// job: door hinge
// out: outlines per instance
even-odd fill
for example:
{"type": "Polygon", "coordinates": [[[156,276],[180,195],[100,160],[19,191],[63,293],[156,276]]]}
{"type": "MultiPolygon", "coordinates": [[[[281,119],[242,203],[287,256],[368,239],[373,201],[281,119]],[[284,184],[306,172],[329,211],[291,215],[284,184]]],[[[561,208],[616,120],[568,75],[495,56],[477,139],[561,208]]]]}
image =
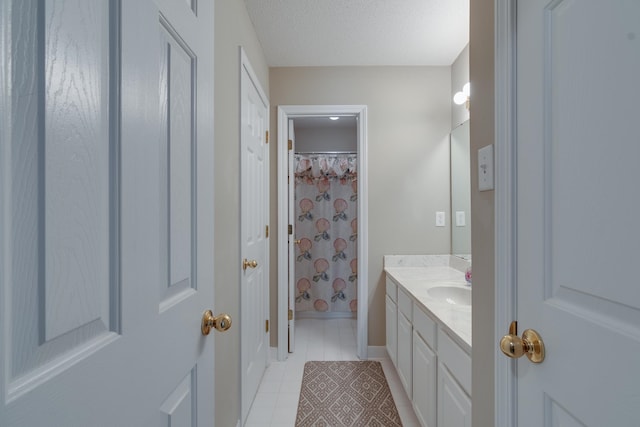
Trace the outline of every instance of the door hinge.
{"type": "Polygon", "coordinates": [[[292,224],[289,224],[288,227],[288,234],[291,235],[293,234],[293,228],[292,224]]]}
{"type": "Polygon", "coordinates": [[[265,141],[266,144],[270,143],[269,142],[269,132],[270,131],[266,130],[265,141]]]}
{"type": "Polygon", "coordinates": [[[268,238],[269,236],[269,227],[270,226],[266,225],[265,237],[268,238]]]}
{"type": "Polygon", "coordinates": [[[269,322],[268,318],[265,322],[265,332],[268,333],[269,331],[269,322]]]}
{"type": "Polygon", "coordinates": [[[293,310],[289,309],[288,312],[288,320],[291,320],[289,321],[293,320],[293,310]]]}
{"type": "Polygon", "coordinates": [[[292,150],[293,148],[293,142],[290,138],[288,141],[288,150],[292,150]]]}

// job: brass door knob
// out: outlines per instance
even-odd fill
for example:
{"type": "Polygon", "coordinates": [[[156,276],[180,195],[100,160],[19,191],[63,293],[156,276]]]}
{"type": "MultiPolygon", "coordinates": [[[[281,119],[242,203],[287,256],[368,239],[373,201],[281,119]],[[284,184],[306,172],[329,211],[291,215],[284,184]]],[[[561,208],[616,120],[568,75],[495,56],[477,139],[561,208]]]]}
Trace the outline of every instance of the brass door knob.
{"type": "Polygon", "coordinates": [[[300,239],[296,239],[295,241],[294,239],[294,244],[300,244],[301,242],[301,240],[300,239]]]}
{"type": "Polygon", "coordinates": [[[248,268],[255,268],[258,266],[258,262],[255,260],[247,260],[245,257],[242,264],[243,270],[245,270],[248,268]]]}
{"type": "Polygon", "coordinates": [[[517,334],[517,322],[513,321],[510,326],[509,330],[509,334],[504,336],[500,341],[500,349],[505,355],[511,358],[519,358],[526,354],[530,361],[534,363],[541,363],[545,357],[545,350],[543,341],[538,333],[534,330],[528,329],[524,331],[521,339],[517,334]]]}
{"type": "Polygon", "coordinates": [[[218,316],[214,316],[211,310],[206,310],[203,314],[202,318],[201,329],[202,334],[206,336],[210,333],[211,329],[214,328],[219,331],[223,332],[227,330],[231,327],[232,320],[230,316],[226,314],[222,314],[218,316]]]}

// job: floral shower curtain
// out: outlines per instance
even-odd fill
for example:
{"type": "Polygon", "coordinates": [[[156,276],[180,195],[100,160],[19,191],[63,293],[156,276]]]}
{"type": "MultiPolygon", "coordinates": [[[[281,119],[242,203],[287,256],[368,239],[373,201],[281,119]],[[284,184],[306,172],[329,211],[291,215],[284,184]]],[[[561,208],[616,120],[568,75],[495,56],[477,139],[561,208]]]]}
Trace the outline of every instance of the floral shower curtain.
{"type": "Polygon", "coordinates": [[[307,155],[295,154],[296,239],[300,241],[297,245],[295,276],[297,292],[296,299],[296,311],[335,312],[357,312],[357,175],[356,171],[357,159],[356,154],[329,154],[307,155]]]}

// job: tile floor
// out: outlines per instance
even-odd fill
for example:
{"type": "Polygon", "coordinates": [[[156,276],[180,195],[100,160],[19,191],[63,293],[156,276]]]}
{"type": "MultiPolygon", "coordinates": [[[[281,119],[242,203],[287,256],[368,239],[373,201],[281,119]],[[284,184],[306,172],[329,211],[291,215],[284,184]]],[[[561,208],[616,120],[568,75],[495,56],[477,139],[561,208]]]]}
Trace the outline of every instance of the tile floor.
{"type": "MultiPolygon", "coordinates": [[[[297,319],[296,324],[295,352],[284,362],[277,362],[274,352],[271,362],[264,375],[246,422],[245,427],[294,427],[299,395],[301,387],[304,363],[310,360],[358,360],[356,353],[356,319],[297,319]]],[[[378,359],[381,363],[404,427],[416,427],[420,426],[391,361],[387,358],[378,359]]]]}

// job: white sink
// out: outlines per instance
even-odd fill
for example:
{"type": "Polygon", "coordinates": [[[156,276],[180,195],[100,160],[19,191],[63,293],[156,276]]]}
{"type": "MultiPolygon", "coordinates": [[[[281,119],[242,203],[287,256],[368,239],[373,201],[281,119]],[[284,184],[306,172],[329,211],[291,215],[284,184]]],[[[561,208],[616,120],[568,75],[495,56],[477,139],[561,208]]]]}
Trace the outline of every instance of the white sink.
{"type": "Polygon", "coordinates": [[[466,306],[471,306],[471,287],[437,286],[427,289],[428,296],[436,300],[453,305],[466,306]]]}

